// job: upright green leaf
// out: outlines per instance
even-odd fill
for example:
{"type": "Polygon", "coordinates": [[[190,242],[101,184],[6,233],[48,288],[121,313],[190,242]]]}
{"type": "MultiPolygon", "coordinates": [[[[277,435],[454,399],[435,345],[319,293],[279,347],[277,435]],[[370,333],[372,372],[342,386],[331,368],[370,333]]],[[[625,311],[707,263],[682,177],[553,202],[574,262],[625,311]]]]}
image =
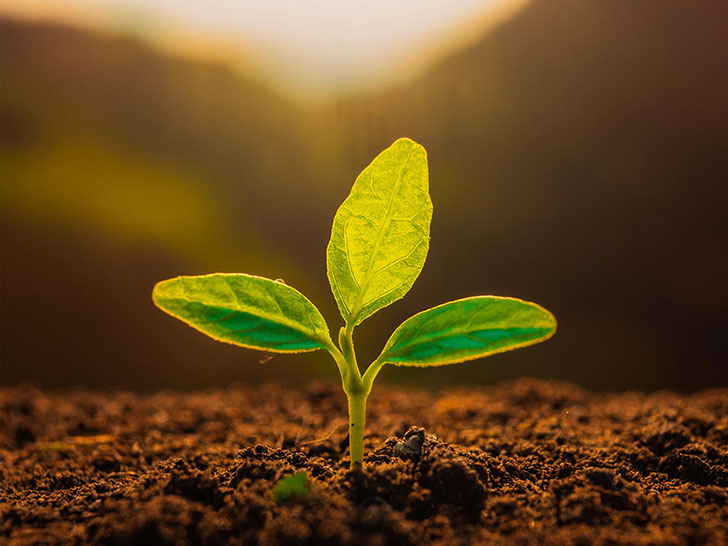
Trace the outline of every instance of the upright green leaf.
{"type": "Polygon", "coordinates": [[[351,192],[335,215],[331,237],[327,250],[327,267],[330,284],[340,311],[347,323],[357,324],[378,310],[401,298],[410,289],[423,267],[429,247],[429,232],[432,213],[432,204],[429,196],[427,156],[424,148],[410,139],[402,138],[378,155],[356,180],[351,192]]]}
{"type": "Polygon", "coordinates": [[[153,301],[162,310],[215,339],[241,346],[268,351],[288,353],[317,350],[331,345],[328,328],[318,309],[301,293],[283,283],[260,277],[242,274],[213,274],[203,276],[179,277],[157,283],[153,291],[153,301]]]}
{"type": "Polygon", "coordinates": [[[400,325],[391,336],[378,360],[403,366],[436,366],[466,361],[534,344],[546,340],[556,332],[556,320],[551,313],[538,305],[513,298],[490,296],[479,296],[454,301],[430,309],[413,316],[400,325]]]}

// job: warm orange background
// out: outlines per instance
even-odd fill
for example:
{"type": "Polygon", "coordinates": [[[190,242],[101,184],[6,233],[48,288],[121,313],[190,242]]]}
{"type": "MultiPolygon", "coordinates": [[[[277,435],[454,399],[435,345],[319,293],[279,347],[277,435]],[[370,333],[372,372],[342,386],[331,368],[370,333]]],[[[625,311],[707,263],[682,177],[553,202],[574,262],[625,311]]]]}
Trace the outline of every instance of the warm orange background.
{"type": "Polygon", "coordinates": [[[282,279],[304,292],[321,308],[334,330],[340,325],[326,279],[324,254],[333,215],[360,170],[397,137],[410,136],[428,148],[434,208],[431,250],[423,274],[407,297],[366,322],[357,334],[361,362],[376,356],[391,330],[408,315],[448,300],[482,293],[514,296],[538,302],[553,311],[561,323],[558,335],[546,344],[468,364],[429,370],[384,370],[383,379],[431,384],[487,382],[527,375],[572,380],[591,388],[696,388],[728,384],[725,342],[728,325],[728,38],[725,32],[728,3],[535,1],[464,49],[449,53],[416,78],[391,88],[316,102],[299,102],[224,63],[161,52],[135,38],[56,24],[4,18],[2,31],[2,384],[30,381],[43,386],[79,385],[141,388],[218,386],[237,380],[332,377],[337,373],[326,355],[280,356],[259,365],[259,354],[213,342],[153,308],[149,295],[155,281],[180,274],[241,271],[282,279]]]}

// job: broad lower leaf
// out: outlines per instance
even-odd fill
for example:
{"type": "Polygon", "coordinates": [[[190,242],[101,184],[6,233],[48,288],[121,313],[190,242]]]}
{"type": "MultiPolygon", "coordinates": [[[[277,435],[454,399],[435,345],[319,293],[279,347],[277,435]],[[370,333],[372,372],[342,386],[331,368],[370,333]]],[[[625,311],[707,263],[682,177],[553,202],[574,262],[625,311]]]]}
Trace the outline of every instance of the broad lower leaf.
{"type": "Polygon", "coordinates": [[[556,320],[551,313],[538,305],[517,299],[492,296],[479,296],[454,301],[430,309],[413,316],[400,325],[391,336],[378,360],[403,366],[436,366],[466,361],[534,344],[546,340],[556,332],[556,320]]]}
{"type": "Polygon", "coordinates": [[[404,137],[398,140],[376,157],[357,178],[350,194],[335,214],[331,238],[327,250],[327,271],[332,290],[340,311],[347,323],[357,324],[378,310],[401,298],[410,289],[423,267],[429,247],[429,233],[432,214],[432,204],[429,196],[427,156],[424,147],[404,137]]]}
{"type": "Polygon", "coordinates": [[[204,276],[180,277],[160,282],[153,289],[153,301],[162,310],[215,339],[245,347],[276,352],[300,352],[321,349],[331,344],[327,325],[317,308],[301,293],[283,283],[260,277],[241,274],[213,274],[204,276]]]}

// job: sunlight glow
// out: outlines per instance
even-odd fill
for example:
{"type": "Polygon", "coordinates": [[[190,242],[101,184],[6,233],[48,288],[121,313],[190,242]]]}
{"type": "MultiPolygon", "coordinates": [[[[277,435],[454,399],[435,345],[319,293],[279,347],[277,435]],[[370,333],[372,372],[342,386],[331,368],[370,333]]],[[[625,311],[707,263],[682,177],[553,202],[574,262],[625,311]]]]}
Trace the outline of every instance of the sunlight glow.
{"type": "Polygon", "coordinates": [[[5,0],[3,11],[35,19],[50,18],[104,29],[128,32],[163,46],[193,54],[231,58],[281,87],[291,87],[310,95],[327,94],[354,89],[370,88],[407,78],[422,65],[424,57],[436,56],[482,32],[484,26],[512,12],[526,0],[417,0],[312,0],[306,3],[295,0],[214,0],[5,0]]]}

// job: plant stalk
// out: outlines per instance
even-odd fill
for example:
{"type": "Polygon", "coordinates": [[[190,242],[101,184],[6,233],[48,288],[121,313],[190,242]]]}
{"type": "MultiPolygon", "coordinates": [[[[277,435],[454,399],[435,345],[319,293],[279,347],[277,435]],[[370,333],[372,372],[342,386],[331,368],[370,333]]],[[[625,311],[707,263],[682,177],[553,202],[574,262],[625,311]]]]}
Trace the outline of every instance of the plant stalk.
{"type": "Polygon", "coordinates": [[[349,415],[349,433],[350,455],[350,467],[353,469],[361,466],[363,462],[363,443],[366,415],[366,404],[368,392],[362,391],[352,393],[347,392],[348,407],[349,415]]]}
{"type": "Polygon", "coordinates": [[[339,331],[339,344],[346,363],[347,374],[343,384],[347,398],[349,418],[350,468],[360,467],[363,463],[363,443],[366,415],[366,401],[371,389],[365,386],[357,361],[353,341],[353,324],[349,323],[339,331]]]}
{"type": "Polygon", "coordinates": [[[363,441],[365,429],[366,413],[366,404],[374,379],[384,363],[378,359],[371,364],[363,377],[358,367],[353,341],[353,324],[347,323],[339,332],[339,349],[329,342],[327,348],[336,362],[341,374],[343,388],[347,397],[349,418],[350,469],[361,467],[363,463],[363,441]]]}

